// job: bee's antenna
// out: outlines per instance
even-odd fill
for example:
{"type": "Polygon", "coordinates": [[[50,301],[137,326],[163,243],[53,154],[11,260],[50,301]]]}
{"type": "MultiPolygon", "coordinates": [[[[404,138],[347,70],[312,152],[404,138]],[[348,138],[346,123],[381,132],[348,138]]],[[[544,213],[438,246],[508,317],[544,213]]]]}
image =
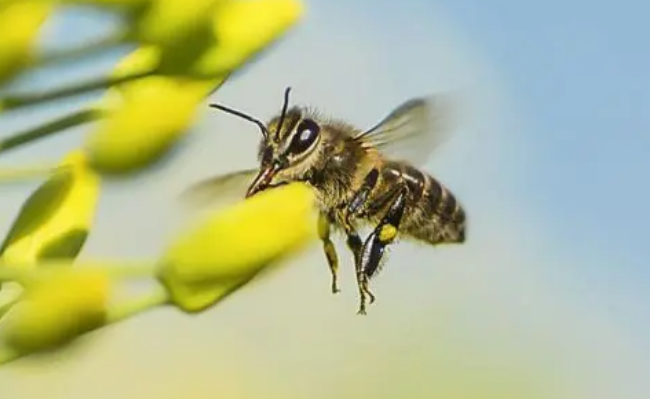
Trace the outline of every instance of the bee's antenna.
{"type": "Polygon", "coordinates": [[[264,123],[257,119],[247,114],[219,104],[214,103],[209,105],[209,106],[234,115],[244,119],[257,125],[260,129],[265,139],[269,139],[269,133],[264,123]]]}
{"type": "Polygon", "coordinates": [[[291,92],[291,87],[287,87],[285,90],[284,95],[284,100],[282,110],[279,121],[278,126],[278,131],[280,132],[282,128],[286,113],[288,108],[289,98],[290,90],[291,92]]]}

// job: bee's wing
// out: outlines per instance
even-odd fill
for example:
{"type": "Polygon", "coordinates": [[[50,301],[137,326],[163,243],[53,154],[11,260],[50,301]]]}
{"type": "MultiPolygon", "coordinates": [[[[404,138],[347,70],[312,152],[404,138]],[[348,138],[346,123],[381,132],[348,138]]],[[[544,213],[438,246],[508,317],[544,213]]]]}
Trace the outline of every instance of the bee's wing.
{"type": "Polygon", "coordinates": [[[437,96],[415,98],[404,102],[373,127],[357,135],[355,139],[370,147],[374,147],[389,157],[407,161],[418,166],[424,165],[432,151],[448,138],[455,106],[451,98],[445,95],[435,95],[437,96]]]}
{"type": "Polygon", "coordinates": [[[212,177],[201,180],[189,186],[181,195],[181,200],[194,206],[204,206],[218,201],[238,199],[244,199],[248,187],[258,172],[258,169],[246,169],[212,177]]]}

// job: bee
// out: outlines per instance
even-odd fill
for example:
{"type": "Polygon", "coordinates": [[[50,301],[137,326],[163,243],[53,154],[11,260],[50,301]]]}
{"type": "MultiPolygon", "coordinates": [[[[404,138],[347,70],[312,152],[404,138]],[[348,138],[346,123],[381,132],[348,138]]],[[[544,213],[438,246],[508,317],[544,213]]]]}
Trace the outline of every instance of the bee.
{"type": "Polygon", "coordinates": [[[256,124],[263,135],[258,150],[259,167],[209,178],[193,184],[185,194],[222,195],[224,187],[235,182],[247,182],[246,198],[269,188],[295,181],[305,182],[315,189],[319,211],[318,231],[331,274],[331,292],[339,293],[338,281],[339,259],[331,238],[331,231],[345,234],[347,245],[354,258],[359,296],[358,314],[366,314],[366,304],[372,304],[376,298],[369,288],[369,280],[376,276],[383,263],[385,250],[401,236],[431,245],[464,243],[466,234],[466,214],[464,208],[449,189],[434,177],[420,170],[435,147],[447,136],[450,105],[443,96],[417,97],[404,102],[371,128],[362,130],[344,121],[322,117],[317,110],[304,106],[289,107],[290,86],[285,89],[282,111],[265,123],[247,114],[220,104],[209,104],[214,108],[256,124]],[[369,226],[372,230],[363,241],[359,234],[360,228],[369,226]]]}

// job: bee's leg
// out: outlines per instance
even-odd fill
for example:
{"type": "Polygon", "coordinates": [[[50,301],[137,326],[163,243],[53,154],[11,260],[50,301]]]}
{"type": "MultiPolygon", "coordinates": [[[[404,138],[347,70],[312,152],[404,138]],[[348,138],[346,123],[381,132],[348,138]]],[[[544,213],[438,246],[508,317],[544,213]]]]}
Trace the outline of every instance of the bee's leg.
{"type": "Polygon", "coordinates": [[[373,168],[365,177],[361,186],[355,193],[351,200],[344,209],[345,228],[347,236],[347,245],[353,253],[360,297],[360,308],[359,313],[365,314],[365,310],[366,298],[369,297],[371,304],[374,300],[374,295],[362,283],[360,279],[362,267],[361,260],[361,251],[363,246],[363,242],[356,231],[352,226],[351,219],[361,214],[367,205],[367,201],[370,194],[377,184],[379,176],[379,169],[373,168]]]}
{"type": "Polygon", "coordinates": [[[369,196],[371,192],[377,184],[379,173],[378,168],[373,168],[365,177],[361,187],[356,192],[354,196],[345,209],[345,216],[348,226],[351,218],[361,213],[365,207],[369,196]]]}
{"type": "MultiPolygon", "coordinates": [[[[379,223],[365,241],[361,250],[360,259],[360,270],[358,270],[358,279],[361,291],[368,292],[368,281],[373,277],[377,270],[386,247],[392,243],[396,238],[406,203],[407,188],[402,187],[391,201],[389,208],[379,223]]],[[[365,314],[365,304],[362,302],[359,312],[361,314],[365,314]]]]}
{"type": "Polygon", "coordinates": [[[320,213],[318,220],[318,234],[323,243],[323,248],[330,268],[332,281],[331,286],[332,293],[336,294],[340,291],[338,287],[337,276],[338,278],[338,257],[334,246],[330,238],[330,225],[331,225],[329,217],[325,213],[320,213]]]}
{"type": "Polygon", "coordinates": [[[353,229],[349,227],[346,227],[347,240],[347,244],[354,256],[355,267],[360,298],[360,307],[359,314],[365,314],[366,297],[369,297],[371,303],[375,300],[374,295],[368,290],[366,285],[365,289],[360,278],[361,274],[361,253],[363,245],[363,242],[357,232],[353,229]]]}
{"type": "MultiPolygon", "coordinates": [[[[368,286],[368,278],[363,274],[362,253],[363,243],[357,234],[352,240],[355,244],[355,265],[358,285],[360,293],[360,303],[359,314],[365,314],[366,297],[369,297],[369,304],[372,304],[375,300],[375,298],[368,286]]],[[[402,189],[399,185],[378,197],[370,204],[365,205],[362,212],[367,212],[374,213],[383,208],[396,198],[402,189]]],[[[350,242],[350,235],[348,235],[348,242],[350,242]]],[[[362,215],[360,211],[357,215],[362,215]]]]}
{"type": "Polygon", "coordinates": [[[364,213],[374,214],[377,213],[393,201],[402,189],[402,185],[397,185],[393,187],[393,188],[373,199],[372,203],[366,205],[364,209],[364,213]]]}

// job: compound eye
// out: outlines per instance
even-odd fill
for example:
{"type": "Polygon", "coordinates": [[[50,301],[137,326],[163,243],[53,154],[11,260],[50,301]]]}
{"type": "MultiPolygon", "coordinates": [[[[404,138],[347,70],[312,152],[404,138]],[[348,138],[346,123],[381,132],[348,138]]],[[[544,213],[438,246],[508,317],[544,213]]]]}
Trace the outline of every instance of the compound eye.
{"type": "Polygon", "coordinates": [[[305,119],[299,123],[295,134],[289,147],[289,152],[293,154],[299,154],[304,152],[309,149],[316,140],[320,132],[320,128],[317,123],[310,119],[305,119]]]}

